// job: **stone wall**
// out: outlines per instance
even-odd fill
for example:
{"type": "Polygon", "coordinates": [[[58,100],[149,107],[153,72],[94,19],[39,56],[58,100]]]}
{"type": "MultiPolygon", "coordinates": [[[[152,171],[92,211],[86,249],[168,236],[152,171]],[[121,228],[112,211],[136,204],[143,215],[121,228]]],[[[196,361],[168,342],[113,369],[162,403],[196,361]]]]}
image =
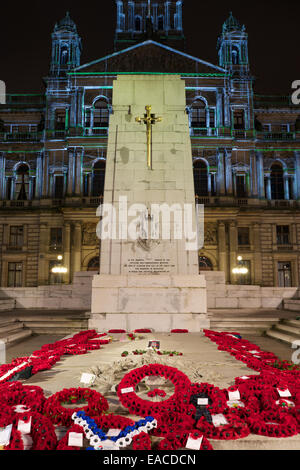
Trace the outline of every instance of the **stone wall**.
{"type": "MultiPolygon", "coordinates": [[[[73,285],[40,286],[35,288],[0,288],[0,307],[8,299],[15,299],[15,304],[16,308],[33,308],[86,310],[89,311],[91,307],[91,302],[92,280],[95,272],[79,272],[74,275],[73,285]]],[[[291,288],[264,287],[249,285],[231,285],[225,284],[225,272],[217,271],[206,272],[200,272],[205,276],[207,287],[207,305],[208,309],[216,309],[228,308],[232,309],[245,308],[282,308],[283,299],[294,299],[300,297],[299,289],[295,287],[291,288]]]]}
{"type": "Polygon", "coordinates": [[[207,295],[208,309],[219,309],[228,308],[232,309],[247,308],[254,308],[258,309],[263,308],[282,308],[283,299],[291,299],[299,297],[299,289],[296,287],[289,288],[271,287],[265,287],[249,285],[225,285],[225,272],[217,271],[204,271],[200,273],[205,275],[207,286],[207,295]]]}
{"type": "Polygon", "coordinates": [[[64,285],[42,286],[30,288],[0,288],[0,304],[5,303],[7,299],[15,299],[15,308],[20,309],[51,309],[56,310],[60,309],[85,310],[89,311],[91,307],[91,295],[92,279],[95,273],[93,272],[77,272],[74,277],[73,284],[69,285],[64,285]]]}

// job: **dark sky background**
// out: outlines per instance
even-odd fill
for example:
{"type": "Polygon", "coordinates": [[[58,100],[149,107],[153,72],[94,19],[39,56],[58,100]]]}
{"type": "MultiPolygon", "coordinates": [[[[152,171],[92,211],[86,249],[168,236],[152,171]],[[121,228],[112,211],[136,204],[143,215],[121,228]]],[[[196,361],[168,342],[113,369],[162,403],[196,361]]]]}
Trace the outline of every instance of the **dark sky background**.
{"type": "MultiPolygon", "coordinates": [[[[291,0],[271,1],[261,1],[225,0],[219,5],[214,1],[184,0],[184,26],[187,43],[187,52],[209,62],[217,64],[217,53],[216,49],[217,39],[221,32],[222,24],[231,11],[246,28],[249,36],[249,54],[252,74],[256,77],[255,92],[262,94],[291,94],[291,82],[300,78],[300,1],[291,0]]],[[[71,18],[76,22],[78,30],[83,42],[82,64],[101,57],[113,51],[113,43],[116,18],[115,7],[115,0],[88,0],[77,2],[68,0],[32,1],[11,0],[0,4],[0,79],[6,81],[7,93],[26,93],[43,91],[42,77],[47,75],[50,61],[51,35],[55,22],[65,16],[65,12],[69,9],[71,18]]]]}

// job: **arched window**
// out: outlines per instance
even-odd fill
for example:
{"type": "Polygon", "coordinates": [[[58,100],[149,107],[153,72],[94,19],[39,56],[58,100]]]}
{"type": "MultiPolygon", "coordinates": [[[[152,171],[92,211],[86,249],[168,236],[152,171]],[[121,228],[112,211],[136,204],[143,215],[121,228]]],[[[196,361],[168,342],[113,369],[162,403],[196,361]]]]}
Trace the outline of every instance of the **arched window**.
{"type": "Polygon", "coordinates": [[[95,197],[99,197],[103,196],[104,192],[105,173],[105,169],[106,163],[104,160],[99,160],[94,164],[93,168],[92,181],[92,196],[95,197]]]}
{"type": "Polygon", "coordinates": [[[67,46],[63,46],[61,50],[61,63],[62,65],[66,65],[68,62],[68,48],[67,46]]]}
{"type": "Polygon", "coordinates": [[[95,271],[99,272],[100,264],[99,256],[92,258],[89,262],[87,267],[87,271],[95,271]]]}
{"type": "Polygon", "coordinates": [[[17,200],[19,200],[23,201],[28,199],[29,191],[29,167],[26,163],[22,163],[17,167],[16,172],[16,190],[17,200]]]}
{"type": "Polygon", "coordinates": [[[232,64],[234,65],[238,65],[239,63],[239,49],[236,47],[232,47],[232,64]]]}
{"type": "Polygon", "coordinates": [[[206,128],[207,126],[207,110],[205,101],[201,99],[197,99],[193,104],[191,108],[191,126],[197,128],[206,128]]]}
{"type": "Polygon", "coordinates": [[[277,200],[284,199],[284,186],[283,169],[281,164],[277,162],[272,164],[271,169],[271,173],[270,177],[271,181],[271,198],[277,200]]]}
{"type": "Polygon", "coordinates": [[[200,255],[198,258],[199,264],[199,271],[213,271],[213,265],[209,258],[200,255]]]}
{"type": "Polygon", "coordinates": [[[142,20],[140,16],[136,16],[135,19],[135,31],[139,32],[142,31],[142,20]]]}
{"type": "Polygon", "coordinates": [[[194,163],[194,179],[195,195],[198,196],[208,196],[208,175],[207,166],[205,162],[201,160],[196,160],[194,163]]]}
{"type": "Polygon", "coordinates": [[[103,98],[99,98],[95,103],[94,101],[93,110],[93,128],[95,128],[108,127],[109,123],[109,110],[107,101],[103,98]]]}

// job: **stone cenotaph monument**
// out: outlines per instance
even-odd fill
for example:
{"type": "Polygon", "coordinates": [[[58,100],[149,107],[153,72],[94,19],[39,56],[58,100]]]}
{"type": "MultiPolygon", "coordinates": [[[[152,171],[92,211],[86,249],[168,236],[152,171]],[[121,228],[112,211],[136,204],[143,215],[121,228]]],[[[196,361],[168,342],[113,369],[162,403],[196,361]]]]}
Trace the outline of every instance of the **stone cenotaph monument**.
{"type": "Polygon", "coordinates": [[[201,243],[201,217],[196,214],[191,147],[188,117],[186,111],[185,82],[177,75],[141,75],[119,75],[113,85],[113,110],[110,120],[103,205],[98,209],[99,221],[97,233],[101,239],[100,262],[100,274],[93,277],[91,317],[88,326],[103,331],[115,328],[131,331],[137,328],[150,328],[158,332],[168,332],[172,329],[188,329],[191,333],[209,327],[207,315],[206,282],[203,275],[199,275],[198,260],[198,248],[201,243]]]}

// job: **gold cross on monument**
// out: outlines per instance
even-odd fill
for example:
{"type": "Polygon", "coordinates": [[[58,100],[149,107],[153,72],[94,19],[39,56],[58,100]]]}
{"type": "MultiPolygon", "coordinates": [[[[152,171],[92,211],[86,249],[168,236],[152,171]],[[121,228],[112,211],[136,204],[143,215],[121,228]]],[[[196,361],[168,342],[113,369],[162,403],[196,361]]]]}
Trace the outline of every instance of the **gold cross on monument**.
{"type": "Polygon", "coordinates": [[[152,105],[148,105],[144,108],[146,109],[146,113],[143,118],[141,117],[136,117],[136,122],[143,123],[147,126],[147,164],[149,169],[152,170],[152,124],[153,126],[156,122],[160,122],[162,121],[162,117],[156,117],[155,114],[151,114],[152,105]]]}

